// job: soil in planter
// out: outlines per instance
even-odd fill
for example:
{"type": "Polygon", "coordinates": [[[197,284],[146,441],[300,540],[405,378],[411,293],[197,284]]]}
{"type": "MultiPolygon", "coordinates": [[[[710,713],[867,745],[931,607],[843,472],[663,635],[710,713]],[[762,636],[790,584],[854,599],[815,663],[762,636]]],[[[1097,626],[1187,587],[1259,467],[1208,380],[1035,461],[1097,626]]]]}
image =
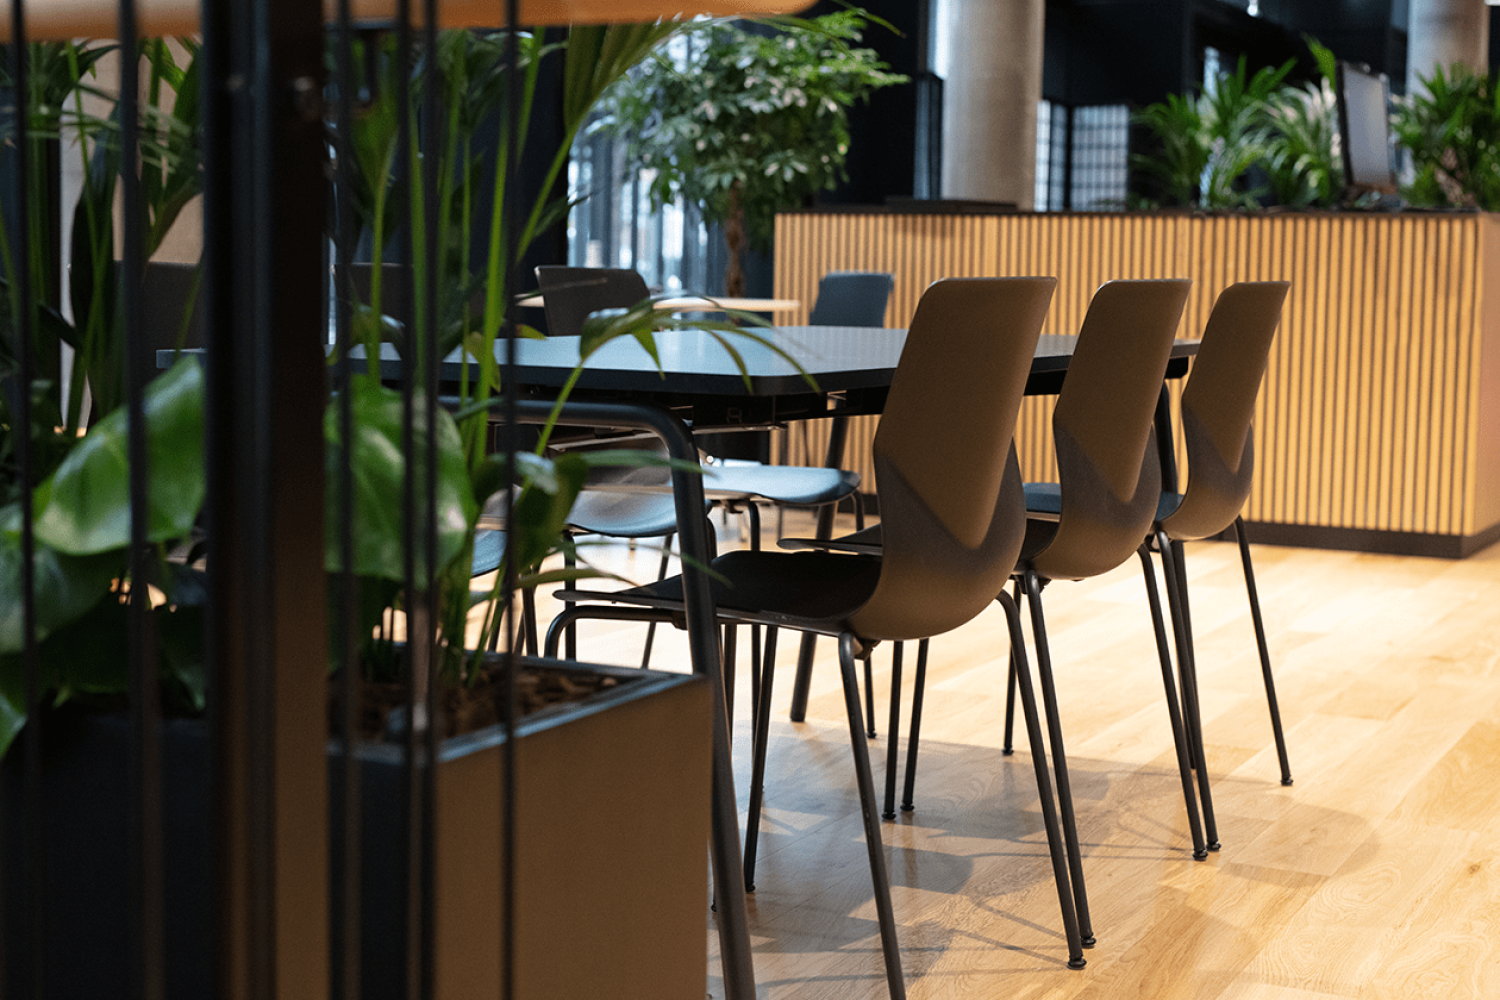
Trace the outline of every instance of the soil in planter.
{"type": "MultiPolygon", "coordinates": [[[[556,668],[530,663],[523,665],[514,682],[518,719],[557,709],[632,680],[627,677],[556,668]]],[[[497,666],[486,666],[472,683],[444,687],[440,701],[439,738],[450,738],[501,723],[504,694],[502,670],[497,666]]],[[[409,694],[406,684],[399,682],[366,682],[361,685],[360,726],[359,739],[374,742],[404,739],[409,694]]],[[[342,725],[340,702],[342,679],[334,676],[329,683],[329,712],[330,732],[338,732],[342,725]]]]}

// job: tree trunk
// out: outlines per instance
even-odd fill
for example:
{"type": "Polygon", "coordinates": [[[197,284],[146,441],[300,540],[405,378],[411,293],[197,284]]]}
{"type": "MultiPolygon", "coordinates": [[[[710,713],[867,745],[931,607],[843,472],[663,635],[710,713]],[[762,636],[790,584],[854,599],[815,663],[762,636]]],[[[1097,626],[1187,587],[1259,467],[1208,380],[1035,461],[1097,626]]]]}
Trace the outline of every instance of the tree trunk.
{"type": "Polygon", "coordinates": [[[723,225],[724,238],[728,253],[725,276],[725,296],[730,297],[743,297],[745,293],[745,282],[743,270],[744,215],[740,197],[741,189],[738,181],[730,187],[728,212],[723,225]]]}

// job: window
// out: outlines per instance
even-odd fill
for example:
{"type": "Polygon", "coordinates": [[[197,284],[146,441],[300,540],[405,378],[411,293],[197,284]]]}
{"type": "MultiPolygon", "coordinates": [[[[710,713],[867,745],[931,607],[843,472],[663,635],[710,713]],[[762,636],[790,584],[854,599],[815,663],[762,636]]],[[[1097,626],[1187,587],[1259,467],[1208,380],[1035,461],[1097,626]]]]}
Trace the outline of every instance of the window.
{"type": "Polygon", "coordinates": [[[1128,164],[1129,111],[1125,105],[1109,105],[1072,107],[1043,100],[1038,107],[1035,207],[1039,210],[1113,210],[1124,207],[1127,192],[1128,164]]]}
{"type": "MultiPolygon", "coordinates": [[[[636,268],[652,289],[670,292],[685,291],[713,294],[722,292],[722,269],[711,270],[708,260],[709,236],[696,207],[678,201],[655,211],[649,195],[650,175],[626,163],[625,145],[606,129],[585,128],[575,143],[569,169],[569,195],[581,199],[570,211],[567,229],[570,265],[636,268]]],[[[667,54],[684,69],[690,61],[690,38],[680,36],[667,42],[667,54]]]]}

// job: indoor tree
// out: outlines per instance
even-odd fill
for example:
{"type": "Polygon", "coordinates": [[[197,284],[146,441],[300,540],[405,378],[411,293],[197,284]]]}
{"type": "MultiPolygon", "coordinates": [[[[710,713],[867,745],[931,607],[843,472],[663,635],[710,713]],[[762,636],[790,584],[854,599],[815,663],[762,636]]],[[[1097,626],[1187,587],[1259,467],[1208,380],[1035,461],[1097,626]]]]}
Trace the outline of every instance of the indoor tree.
{"type": "Polygon", "coordinates": [[[601,124],[627,140],[630,160],[645,171],[653,203],[659,206],[681,198],[700,207],[705,222],[722,224],[729,255],[725,292],[731,296],[744,295],[742,257],[744,245],[769,248],[776,211],[803,206],[806,199],[844,179],[849,140],[847,109],[879,88],[906,82],[908,78],[890,72],[873,50],[855,47],[872,16],[853,8],[809,20],[777,18],[762,23],[766,33],[738,22],[702,22],[685,35],[686,63],[673,58],[674,52],[658,50],[619,82],[605,98],[601,124]]]}

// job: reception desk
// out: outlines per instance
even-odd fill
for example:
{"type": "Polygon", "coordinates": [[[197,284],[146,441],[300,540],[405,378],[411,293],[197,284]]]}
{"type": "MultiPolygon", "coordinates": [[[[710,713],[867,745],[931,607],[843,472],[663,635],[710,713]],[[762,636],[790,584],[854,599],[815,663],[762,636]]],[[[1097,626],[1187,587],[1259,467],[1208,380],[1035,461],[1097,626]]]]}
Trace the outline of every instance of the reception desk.
{"type": "MultiPolygon", "coordinates": [[[[905,327],[926,285],[947,276],[1054,275],[1060,282],[1044,332],[1076,332],[1095,287],[1112,278],[1190,277],[1195,281],[1179,336],[1198,336],[1219,290],[1234,281],[1286,279],[1291,289],[1261,392],[1255,428],[1256,476],[1244,516],[1258,542],[1459,558],[1500,539],[1500,216],[1488,214],[1269,213],[1252,215],[1122,213],[933,214],[817,211],[782,214],[776,221],[775,297],[813,302],[819,277],[829,270],[879,270],[896,276],[886,323],[905,327]]],[[[1050,398],[1028,398],[1017,438],[1028,480],[1055,477],[1050,437],[1050,398]]],[[[823,444],[817,435],[784,440],[786,461],[816,464],[823,444]]],[[[867,456],[875,419],[861,417],[850,433],[850,456],[867,456]]],[[[873,470],[854,464],[873,484],[873,470]]]]}

